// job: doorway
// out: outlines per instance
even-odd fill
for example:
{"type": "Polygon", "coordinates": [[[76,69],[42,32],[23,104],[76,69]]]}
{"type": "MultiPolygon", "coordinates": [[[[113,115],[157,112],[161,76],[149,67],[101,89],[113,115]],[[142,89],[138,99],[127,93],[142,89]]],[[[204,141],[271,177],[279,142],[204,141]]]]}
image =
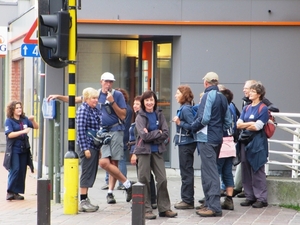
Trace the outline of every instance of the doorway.
{"type": "MultiPolygon", "coordinates": [[[[158,105],[162,110],[168,123],[171,119],[170,103],[171,97],[171,83],[172,75],[171,77],[172,61],[172,45],[171,41],[160,41],[147,40],[143,41],[140,41],[140,50],[139,65],[141,65],[140,70],[140,94],[147,90],[152,90],[156,93],[158,100],[158,105]]],[[[164,154],[164,158],[167,166],[170,164],[170,144],[167,145],[168,151],[164,154]]]]}

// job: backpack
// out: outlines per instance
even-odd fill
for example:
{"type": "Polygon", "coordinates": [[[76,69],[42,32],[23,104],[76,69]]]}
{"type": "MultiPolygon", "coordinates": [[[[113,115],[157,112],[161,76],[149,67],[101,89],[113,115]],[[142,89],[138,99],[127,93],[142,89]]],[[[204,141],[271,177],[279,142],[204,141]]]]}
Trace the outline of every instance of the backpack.
{"type": "Polygon", "coordinates": [[[236,107],[232,101],[229,105],[229,108],[232,115],[232,125],[231,129],[233,138],[234,138],[234,142],[237,142],[239,137],[240,131],[241,130],[237,129],[237,125],[236,125],[238,118],[239,120],[240,113],[238,109],[236,107]]]}
{"type": "MultiPolygon", "coordinates": [[[[195,104],[197,105],[189,106],[187,106],[192,108],[192,113],[194,117],[197,115],[198,107],[199,109],[199,104],[195,104]]],[[[183,108],[184,107],[188,105],[183,105],[183,107],[182,105],[178,111],[177,116],[180,117],[181,112],[183,108]]]]}
{"type": "MultiPolygon", "coordinates": [[[[277,123],[276,122],[274,115],[273,117],[269,109],[268,110],[269,118],[268,122],[264,125],[264,130],[266,134],[267,138],[270,138],[274,135],[276,128],[277,123]]],[[[263,107],[266,106],[263,102],[259,107],[258,112],[259,113],[260,113],[263,107]]],[[[249,109],[250,105],[247,106],[245,111],[247,111],[249,109]]]]}

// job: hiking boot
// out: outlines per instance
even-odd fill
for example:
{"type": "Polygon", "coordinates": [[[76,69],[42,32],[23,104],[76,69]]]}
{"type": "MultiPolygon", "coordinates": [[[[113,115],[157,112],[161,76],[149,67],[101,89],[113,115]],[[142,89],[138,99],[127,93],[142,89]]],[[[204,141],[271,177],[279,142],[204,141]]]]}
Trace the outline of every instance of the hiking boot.
{"type": "Polygon", "coordinates": [[[108,193],[106,199],[107,197],[107,203],[110,204],[115,204],[116,202],[116,201],[113,194],[112,193],[108,193]]]}
{"type": "Polygon", "coordinates": [[[88,199],[86,199],[81,201],[80,200],[79,211],[80,212],[93,212],[97,211],[99,207],[94,207],[96,206],[91,205],[88,199]]]}
{"type": "Polygon", "coordinates": [[[198,201],[201,205],[202,204],[205,202],[205,197],[201,199],[198,201]]]}
{"type": "Polygon", "coordinates": [[[154,214],[150,211],[151,212],[146,212],[145,215],[145,219],[150,219],[148,220],[155,219],[156,219],[156,215],[154,214]]]}
{"type": "Polygon", "coordinates": [[[157,209],[157,205],[158,204],[155,203],[151,204],[152,209],[157,209]]]}
{"type": "Polygon", "coordinates": [[[240,203],[241,206],[250,206],[254,203],[256,202],[251,200],[246,199],[246,200],[240,203]]]}
{"type": "Polygon", "coordinates": [[[109,186],[110,185],[106,184],[100,188],[102,189],[100,190],[108,190],[109,186]]]}
{"type": "Polygon", "coordinates": [[[222,211],[218,212],[215,212],[211,210],[206,208],[207,209],[201,209],[203,210],[196,211],[196,214],[203,217],[218,217],[222,216],[222,211]]]}
{"type": "Polygon", "coordinates": [[[94,205],[91,203],[89,198],[87,198],[86,201],[88,201],[89,204],[94,207],[97,208],[98,211],[99,207],[98,205],[94,205]]]}
{"type": "Polygon", "coordinates": [[[18,193],[14,193],[16,194],[13,194],[13,199],[16,200],[24,200],[24,197],[18,194],[18,193]]]}
{"type": "Polygon", "coordinates": [[[174,207],[177,209],[194,209],[194,205],[186,203],[187,202],[182,201],[180,202],[175,204],[174,207]]]}
{"type": "Polygon", "coordinates": [[[14,194],[9,192],[7,192],[6,200],[13,200],[14,198],[14,194]]]}
{"type": "Polygon", "coordinates": [[[244,191],[241,192],[235,196],[239,197],[237,198],[245,198],[246,197],[244,191]]]}
{"type": "Polygon", "coordinates": [[[132,198],[132,185],[136,183],[131,181],[130,184],[131,182],[131,186],[127,189],[126,190],[126,202],[130,202],[132,198]]]}
{"type": "Polygon", "coordinates": [[[269,206],[268,205],[268,203],[266,202],[257,201],[251,205],[253,206],[251,207],[256,208],[261,208],[269,206]]]}
{"type": "Polygon", "coordinates": [[[225,196],[224,201],[221,205],[222,209],[230,210],[234,210],[234,207],[233,200],[227,197],[226,198],[225,196]]]}
{"type": "Polygon", "coordinates": [[[170,217],[171,218],[177,216],[177,213],[171,210],[168,210],[164,212],[159,212],[159,216],[162,217],[170,217]]]}

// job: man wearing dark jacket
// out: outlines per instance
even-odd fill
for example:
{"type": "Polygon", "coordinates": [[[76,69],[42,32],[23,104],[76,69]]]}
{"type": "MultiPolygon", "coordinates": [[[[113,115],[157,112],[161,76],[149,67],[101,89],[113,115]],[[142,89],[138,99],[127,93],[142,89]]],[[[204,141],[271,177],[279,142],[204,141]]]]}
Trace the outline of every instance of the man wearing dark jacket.
{"type": "Polygon", "coordinates": [[[203,217],[207,217],[222,216],[222,212],[220,200],[220,182],[217,164],[217,160],[219,156],[220,150],[223,140],[223,131],[228,129],[231,125],[232,119],[227,100],[223,94],[219,92],[218,85],[219,78],[217,74],[213,72],[209,72],[203,77],[204,82],[205,92],[201,100],[195,121],[192,124],[192,129],[196,134],[196,139],[200,148],[201,166],[202,185],[205,197],[204,207],[195,213],[203,217]]]}

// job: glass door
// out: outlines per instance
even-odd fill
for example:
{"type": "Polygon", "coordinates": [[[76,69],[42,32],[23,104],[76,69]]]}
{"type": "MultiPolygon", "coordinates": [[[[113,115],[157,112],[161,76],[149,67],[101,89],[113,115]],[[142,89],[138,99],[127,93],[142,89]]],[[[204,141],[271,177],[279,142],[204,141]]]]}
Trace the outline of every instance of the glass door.
{"type": "MultiPolygon", "coordinates": [[[[163,111],[165,117],[168,122],[171,118],[170,106],[171,94],[171,72],[172,64],[171,66],[172,58],[172,42],[163,42],[148,40],[146,41],[140,41],[140,62],[142,66],[140,68],[141,82],[140,87],[141,93],[147,90],[152,90],[156,93],[158,100],[158,105],[163,111]]],[[[170,149],[164,154],[165,163],[169,164],[170,160],[170,149]]],[[[169,149],[170,145],[166,146],[169,149]]]]}

